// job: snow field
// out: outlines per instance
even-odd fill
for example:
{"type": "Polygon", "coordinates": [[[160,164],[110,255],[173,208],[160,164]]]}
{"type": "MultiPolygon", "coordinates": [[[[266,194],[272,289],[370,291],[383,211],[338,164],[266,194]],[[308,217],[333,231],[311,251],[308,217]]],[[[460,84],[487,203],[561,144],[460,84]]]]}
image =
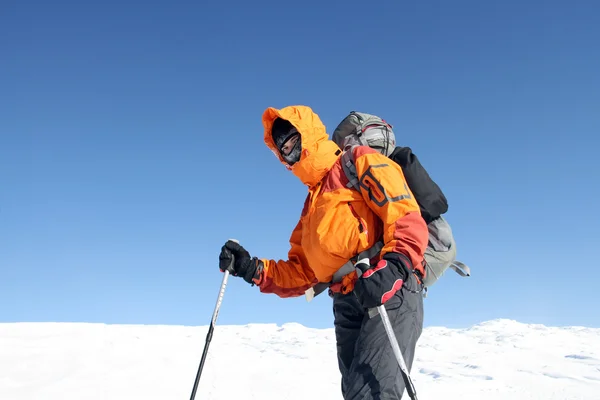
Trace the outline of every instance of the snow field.
{"type": "MultiPolygon", "coordinates": [[[[73,323],[0,323],[0,400],[130,400],[189,399],[205,340],[207,327],[116,325],[73,323]]],[[[436,399],[485,400],[515,399],[548,400],[600,400],[600,329],[580,327],[550,327],[524,324],[509,320],[493,320],[464,329],[426,328],[419,342],[412,375],[420,400],[436,399]]],[[[283,325],[259,324],[216,327],[196,398],[201,400],[241,399],[272,400],[341,399],[333,329],[313,329],[292,323],[283,325]]]]}

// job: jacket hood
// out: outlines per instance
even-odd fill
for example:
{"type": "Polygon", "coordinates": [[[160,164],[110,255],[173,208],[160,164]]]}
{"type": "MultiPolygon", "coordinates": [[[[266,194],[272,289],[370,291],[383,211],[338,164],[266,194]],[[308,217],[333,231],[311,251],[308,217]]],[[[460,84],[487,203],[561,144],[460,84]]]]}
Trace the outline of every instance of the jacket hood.
{"type": "Polygon", "coordinates": [[[306,186],[313,187],[324,177],[341,155],[341,151],[336,143],[329,139],[325,126],[315,112],[309,106],[296,105],[278,109],[270,107],[265,110],[262,117],[264,129],[264,142],[286,168],[290,169],[306,186]],[[281,156],[273,141],[271,132],[274,121],[279,117],[288,121],[301,133],[301,145],[302,149],[300,160],[290,167],[281,156]]]}

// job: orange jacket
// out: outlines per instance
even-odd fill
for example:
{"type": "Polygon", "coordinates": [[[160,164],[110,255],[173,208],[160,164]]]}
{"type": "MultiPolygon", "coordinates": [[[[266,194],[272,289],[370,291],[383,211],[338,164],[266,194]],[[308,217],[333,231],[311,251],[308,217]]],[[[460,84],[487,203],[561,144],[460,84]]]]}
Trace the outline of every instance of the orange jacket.
{"type": "MultiPolygon", "coordinates": [[[[383,239],[384,245],[379,256],[389,252],[399,252],[407,256],[415,268],[425,274],[422,264],[423,254],[428,242],[428,231],[415,198],[408,188],[401,168],[387,157],[366,146],[356,147],[354,155],[357,173],[362,183],[360,192],[346,186],[348,182],[340,163],[341,151],[337,145],[329,139],[324,125],[317,114],[306,106],[289,106],[279,110],[271,107],[266,109],[262,118],[264,129],[264,141],[282,163],[308,187],[308,193],[300,219],[291,236],[288,260],[278,260],[262,259],[264,270],[258,285],[262,293],[274,293],[281,297],[292,297],[304,295],[305,291],[319,282],[329,282],[336,271],[351,258],[383,239]],[[301,132],[302,153],[300,161],[289,167],[281,157],[272,140],[271,127],[277,116],[287,120],[301,132]]],[[[352,272],[342,279],[342,293],[348,293],[353,289],[357,274],[352,272]]]]}

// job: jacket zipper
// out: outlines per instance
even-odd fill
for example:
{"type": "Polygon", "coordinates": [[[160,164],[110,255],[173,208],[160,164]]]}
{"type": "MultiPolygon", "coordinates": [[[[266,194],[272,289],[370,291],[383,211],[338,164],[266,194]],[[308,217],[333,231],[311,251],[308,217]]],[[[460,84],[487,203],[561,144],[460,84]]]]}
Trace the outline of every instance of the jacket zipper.
{"type": "Polygon", "coordinates": [[[349,202],[347,203],[353,215],[356,219],[358,222],[358,226],[360,234],[361,233],[363,233],[365,229],[363,224],[362,220],[355,211],[351,203],[349,202]]]}

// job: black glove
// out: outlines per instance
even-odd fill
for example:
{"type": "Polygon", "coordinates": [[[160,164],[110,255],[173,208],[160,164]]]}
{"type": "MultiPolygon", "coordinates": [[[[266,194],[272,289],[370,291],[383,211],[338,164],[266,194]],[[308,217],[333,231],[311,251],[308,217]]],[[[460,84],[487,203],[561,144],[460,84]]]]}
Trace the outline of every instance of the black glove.
{"type": "Polygon", "coordinates": [[[222,248],[219,257],[219,267],[222,272],[228,270],[231,275],[235,276],[239,276],[249,283],[253,284],[259,281],[263,268],[262,262],[256,257],[251,258],[250,254],[242,246],[236,242],[228,240],[222,248]]]}
{"type": "Polygon", "coordinates": [[[362,273],[357,281],[356,280],[354,291],[359,301],[363,307],[368,308],[378,307],[386,302],[393,297],[396,292],[401,289],[408,276],[409,271],[406,265],[411,263],[406,257],[397,253],[388,253],[374,266],[367,265],[363,263],[357,263],[356,266],[362,273]]]}

